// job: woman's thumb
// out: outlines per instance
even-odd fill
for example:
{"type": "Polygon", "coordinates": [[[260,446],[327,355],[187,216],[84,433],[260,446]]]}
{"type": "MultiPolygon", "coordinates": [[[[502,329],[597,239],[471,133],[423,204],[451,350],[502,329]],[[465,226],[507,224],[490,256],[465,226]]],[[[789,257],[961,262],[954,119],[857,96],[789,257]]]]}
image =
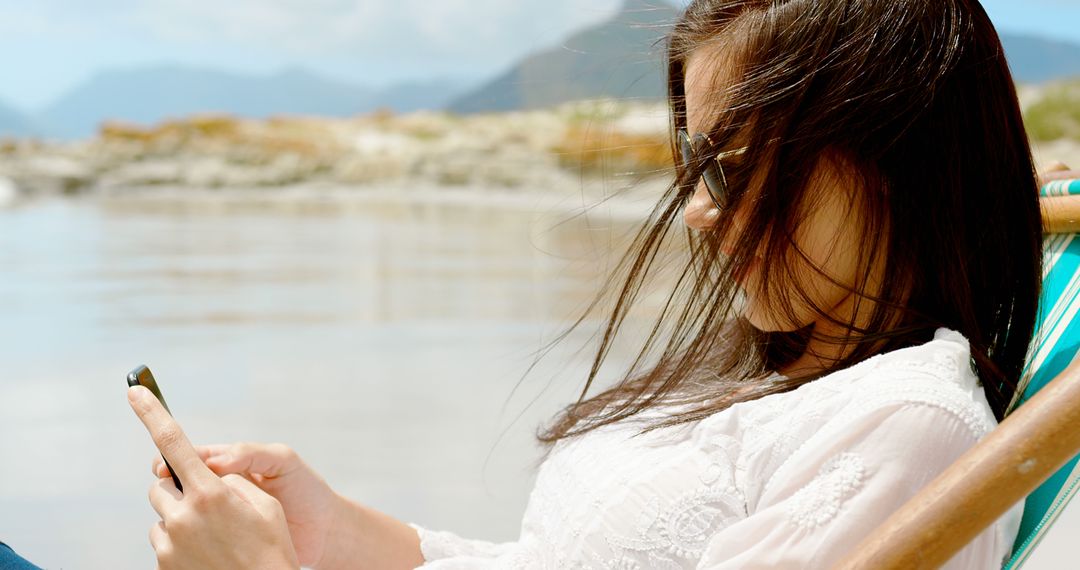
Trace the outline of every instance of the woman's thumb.
{"type": "Polygon", "coordinates": [[[208,467],[218,475],[223,475],[229,473],[242,473],[238,468],[236,458],[229,454],[221,454],[208,457],[205,462],[208,467]]]}
{"type": "Polygon", "coordinates": [[[279,444],[238,443],[228,449],[207,458],[206,462],[208,466],[219,475],[230,473],[247,474],[257,474],[271,478],[283,475],[294,469],[298,461],[296,454],[287,446],[279,444]]]}

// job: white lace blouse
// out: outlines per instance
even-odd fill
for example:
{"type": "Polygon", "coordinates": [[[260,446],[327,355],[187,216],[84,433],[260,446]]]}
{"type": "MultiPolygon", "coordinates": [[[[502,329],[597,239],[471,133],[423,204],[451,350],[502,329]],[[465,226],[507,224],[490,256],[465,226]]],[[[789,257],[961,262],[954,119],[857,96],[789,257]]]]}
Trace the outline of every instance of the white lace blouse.
{"type": "MultiPolygon", "coordinates": [[[[610,570],[679,569],[828,568],[842,558],[879,524],[997,425],[977,377],[971,370],[968,340],[958,332],[942,328],[929,343],[881,354],[792,391],[738,404],[699,421],[631,437],[642,425],[629,421],[606,426],[578,438],[560,441],[540,467],[516,541],[501,543],[472,540],[409,523],[419,534],[425,570],[492,569],[596,569],[610,570]]],[[[1023,505],[1022,500],[947,563],[949,569],[998,569],[1008,554],[1018,531],[1023,505]]]]}

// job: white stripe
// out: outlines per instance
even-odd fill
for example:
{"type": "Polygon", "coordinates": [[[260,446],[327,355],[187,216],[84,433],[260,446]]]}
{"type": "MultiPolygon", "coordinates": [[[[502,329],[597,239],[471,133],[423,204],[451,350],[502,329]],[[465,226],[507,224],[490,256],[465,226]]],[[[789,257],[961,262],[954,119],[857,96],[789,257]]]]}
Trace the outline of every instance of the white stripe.
{"type": "MultiPolygon", "coordinates": [[[[1080,269],[1068,278],[1069,280],[1058,298],[1054,300],[1051,310],[1043,317],[1042,321],[1039,325],[1039,329],[1045,333],[1048,324],[1052,323],[1059,318],[1062,313],[1067,309],[1067,304],[1072,302],[1078,279],[1080,279],[1080,269]]],[[[1056,266],[1061,260],[1066,248],[1070,245],[1073,240],[1074,234],[1069,234],[1068,239],[1062,241],[1062,248],[1050,253],[1052,266],[1056,266]]]]}
{"type": "Polygon", "coordinates": [[[1027,559],[1044,537],[1048,530],[1057,520],[1067,505],[1075,495],[1077,490],[1073,485],[1080,476],[1080,463],[1078,463],[1070,473],[1061,489],[1048,510],[1043,516],[1035,533],[1030,536],[1024,548],[1016,553],[1015,562],[1012,568],[1019,568],[1027,559]]]}
{"type": "Polygon", "coordinates": [[[1071,184],[1072,180],[1056,180],[1048,183],[1045,187],[1045,196],[1065,196],[1069,195],[1069,188],[1071,184]]]}
{"type": "MultiPolygon", "coordinates": [[[[1050,310],[1041,321],[1025,362],[1022,375],[1018,383],[1017,389],[1007,409],[1011,412],[1025,393],[1034,375],[1048,359],[1062,335],[1080,308],[1077,298],[1080,294],[1080,270],[1070,276],[1070,280],[1050,310]]],[[[1068,234],[1059,240],[1047,240],[1047,249],[1052,252],[1047,255],[1052,259],[1047,265],[1052,267],[1059,262],[1062,254],[1072,241],[1075,234],[1068,234]]]]}
{"type": "Polygon", "coordinates": [[[1073,318],[1080,309],[1080,303],[1075,302],[1080,294],[1080,270],[1071,276],[1065,289],[1053,307],[1050,313],[1044,321],[1044,327],[1049,326],[1049,330],[1042,328],[1041,333],[1042,340],[1039,349],[1030,365],[1030,370],[1039,370],[1053,350],[1073,318]]]}
{"type": "Polygon", "coordinates": [[[1054,234],[1044,240],[1044,250],[1043,257],[1044,261],[1042,278],[1045,280],[1054,266],[1058,263],[1063,252],[1066,251],[1069,244],[1075,236],[1075,234],[1054,234]]]}

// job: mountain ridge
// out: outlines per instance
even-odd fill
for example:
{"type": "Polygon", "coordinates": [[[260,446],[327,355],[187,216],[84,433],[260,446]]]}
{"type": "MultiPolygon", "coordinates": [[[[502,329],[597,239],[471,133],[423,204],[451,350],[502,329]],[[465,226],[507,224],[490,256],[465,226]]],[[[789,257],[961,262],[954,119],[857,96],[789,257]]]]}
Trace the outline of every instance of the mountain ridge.
{"type": "MultiPolygon", "coordinates": [[[[72,139],[90,137],[104,120],[117,120],[147,125],[171,118],[201,113],[226,113],[249,118],[261,118],[283,114],[347,117],[389,107],[397,112],[407,112],[423,108],[439,108],[467,86],[464,81],[452,78],[402,82],[382,88],[368,87],[325,76],[302,66],[286,66],[265,74],[237,73],[211,67],[169,63],[104,69],[72,88],[35,115],[20,113],[37,126],[31,134],[60,139],[72,139]]],[[[0,121],[0,134],[27,134],[25,129],[17,129],[0,121]]]]}
{"type": "MultiPolygon", "coordinates": [[[[661,99],[666,96],[662,54],[646,41],[650,36],[640,31],[649,29],[657,40],[669,30],[679,12],[676,8],[658,0],[626,0],[619,12],[607,21],[574,33],[560,46],[550,46],[533,53],[501,72],[491,80],[455,100],[447,109],[461,113],[495,112],[555,105],[579,98],[601,97],[661,99]],[[648,48],[652,62],[635,61],[611,71],[610,76],[616,78],[616,87],[612,88],[582,79],[585,70],[603,69],[610,63],[620,63],[611,56],[621,50],[621,55],[646,53],[648,48]],[[523,89],[539,85],[541,93],[522,94],[523,89]]],[[[1002,33],[1001,37],[1015,78],[1020,83],[1041,83],[1080,76],[1080,44],[1023,34],[1002,33]]]]}
{"type": "MultiPolygon", "coordinates": [[[[243,74],[207,67],[169,63],[106,69],[81,82],[36,114],[0,102],[0,136],[39,136],[69,139],[91,136],[105,119],[150,124],[169,118],[199,113],[219,112],[254,118],[285,114],[309,114],[344,117],[386,108],[402,113],[421,109],[446,110],[463,114],[535,109],[583,99],[662,100],[666,94],[661,42],[681,11],[663,0],[624,0],[619,10],[605,21],[577,30],[558,43],[532,52],[485,81],[476,82],[453,78],[409,81],[381,88],[353,84],[297,65],[284,66],[268,74],[243,74]]],[[[1041,83],[1080,76],[1080,44],[1022,34],[1001,34],[1014,75],[1019,83],[1041,83]]]]}
{"type": "Polygon", "coordinates": [[[1042,37],[1029,34],[1009,33],[1000,36],[1015,79],[1019,83],[1038,83],[1080,77],[1080,43],[1076,43],[1042,37]]]}
{"type": "Polygon", "coordinates": [[[5,136],[23,137],[34,136],[38,134],[39,128],[30,116],[14,107],[4,102],[0,101],[0,135],[5,136]]]}
{"type": "Polygon", "coordinates": [[[579,99],[609,96],[624,99],[656,99],[666,92],[657,43],[663,39],[679,12],[674,6],[654,0],[626,0],[619,11],[611,18],[601,23],[575,32],[560,44],[532,53],[488,82],[454,100],[448,107],[451,112],[465,113],[520,110],[544,107],[579,99]]]}

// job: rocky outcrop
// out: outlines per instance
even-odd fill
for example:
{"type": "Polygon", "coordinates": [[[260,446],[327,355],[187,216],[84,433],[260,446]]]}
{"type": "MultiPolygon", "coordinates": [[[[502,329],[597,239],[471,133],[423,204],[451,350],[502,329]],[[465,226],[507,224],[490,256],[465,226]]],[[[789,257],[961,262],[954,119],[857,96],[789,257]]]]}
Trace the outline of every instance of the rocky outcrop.
{"type": "Polygon", "coordinates": [[[0,145],[0,173],[28,192],[56,194],[103,192],[113,194],[156,187],[207,189],[238,188],[276,188],[299,185],[377,186],[417,184],[440,187],[538,188],[613,175],[647,178],[661,176],[670,166],[670,151],[667,144],[667,113],[662,105],[597,101],[563,105],[555,109],[462,117],[441,112],[419,112],[403,115],[380,113],[348,119],[300,117],[277,117],[267,120],[252,120],[220,115],[204,115],[166,122],[150,127],[119,123],[105,123],[96,137],[83,142],[47,144],[33,141],[8,141],[0,145]]]}

